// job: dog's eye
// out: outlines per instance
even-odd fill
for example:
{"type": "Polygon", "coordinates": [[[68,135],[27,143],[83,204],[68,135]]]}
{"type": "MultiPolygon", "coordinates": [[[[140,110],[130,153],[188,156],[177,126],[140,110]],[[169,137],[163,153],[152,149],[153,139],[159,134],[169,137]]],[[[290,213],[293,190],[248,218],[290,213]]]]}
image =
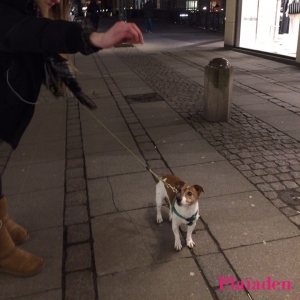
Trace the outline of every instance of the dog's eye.
{"type": "Polygon", "coordinates": [[[189,191],[187,194],[188,196],[192,196],[193,195],[192,192],[189,191]]]}

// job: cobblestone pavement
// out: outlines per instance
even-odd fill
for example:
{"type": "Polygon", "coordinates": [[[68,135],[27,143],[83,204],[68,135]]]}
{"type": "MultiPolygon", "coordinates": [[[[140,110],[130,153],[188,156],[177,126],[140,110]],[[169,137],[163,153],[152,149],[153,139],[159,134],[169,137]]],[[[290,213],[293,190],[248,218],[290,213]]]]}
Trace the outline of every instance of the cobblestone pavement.
{"type": "MultiPolygon", "coordinates": [[[[190,124],[213,146],[252,183],[277,207],[297,225],[300,226],[300,218],[299,214],[300,206],[300,158],[300,145],[298,141],[283,133],[234,105],[232,109],[232,119],[227,123],[210,124],[202,116],[203,105],[201,101],[203,94],[203,87],[185,76],[165,66],[153,57],[144,54],[135,48],[124,48],[115,51],[140,76],[190,124]],[[283,203],[282,198],[288,201],[283,203]]],[[[234,85],[249,92],[254,95],[263,98],[296,114],[300,114],[300,109],[273,96],[258,91],[241,83],[236,78],[234,85]]],[[[188,61],[173,53],[166,53],[169,55],[204,72],[204,67],[188,61]]],[[[272,82],[276,81],[238,67],[237,70],[252,74],[256,77],[272,82]]],[[[300,89],[281,82],[282,86],[300,93],[300,89]]],[[[206,57],[197,53],[195,56],[206,57]]]]}

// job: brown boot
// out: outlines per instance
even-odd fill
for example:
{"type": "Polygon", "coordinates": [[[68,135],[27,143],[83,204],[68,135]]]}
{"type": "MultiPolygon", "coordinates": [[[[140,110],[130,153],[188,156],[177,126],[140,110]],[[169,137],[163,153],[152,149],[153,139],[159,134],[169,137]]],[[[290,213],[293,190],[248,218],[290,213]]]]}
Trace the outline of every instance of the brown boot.
{"type": "Polygon", "coordinates": [[[29,237],[29,235],[27,231],[21,226],[16,223],[9,218],[7,211],[7,202],[5,197],[3,197],[0,201],[0,219],[5,225],[15,244],[15,245],[19,245],[26,241],[29,237]]]}
{"type": "Polygon", "coordinates": [[[41,258],[16,247],[6,227],[0,219],[0,272],[6,273],[17,276],[32,276],[37,274],[43,269],[44,265],[44,260],[41,258]]]}

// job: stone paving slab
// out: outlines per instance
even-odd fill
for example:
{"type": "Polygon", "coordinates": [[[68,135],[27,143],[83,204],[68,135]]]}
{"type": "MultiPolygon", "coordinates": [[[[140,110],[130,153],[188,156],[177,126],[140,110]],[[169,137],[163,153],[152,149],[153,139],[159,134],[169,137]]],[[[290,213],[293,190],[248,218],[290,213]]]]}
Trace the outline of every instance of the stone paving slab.
{"type": "Polygon", "coordinates": [[[262,282],[267,280],[268,276],[270,276],[272,282],[277,281],[291,281],[292,290],[275,290],[271,288],[267,290],[262,289],[249,291],[251,295],[255,299],[261,300],[268,299],[280,300],[285,299],[292,300],[299,299],[300,295],[300,282],[299,278],[300,258],[299,247],[300,237],[295,237],[266,243],[266,244],[261,243],[257,245],[252,245],[234,249],[226,250],[225,253],[229,260],[234,266],[240,278],[244,281],[248,278],[262,282]]]}
{"type": "Polygon", "coordinates": [[[241,192],[250,191],[254,191],[255,189],[253,185],[240,174],[237,170],[233,169],[229,163],[225,161],[221,161],[217,162],[212,162],[206,163],[172,168],[173,172],[178,176],[188,182],[198,184],[202,186],[205,190],[205,194],[201,194],[200,198],[214,197],[222,195],[229,195],[241,192]]]}
{"type": "Polygon", "coordinates": [[[65,160],[60,161],[52,161],[41,163],[22,165],[12,167],[8,164],[3,177],[3,188],[5,191],[6,195],[11,195],[18,194],[21,192],[31,192],[54,188],[63,186],[64,176],[65,160]],[[39,179],[37,182],[37,178],[39,179]]]}
{"type": "Polygon", "coordinates": [[[269,117],[283,116],[285,115],[292,116],[293,114],[289,112],[285,109],[269,102],[260,104],[257,103],[251,106],[249,105],[246,107],[243,106],[243,110],[244,109],[249,113],[256,117],[260,118],[269,117]]]}
{"type": "Polygon", "coordinates": [[[62,186],[57,188],[50,189],[29,193],[25,193],[8,196],[6,197],[8,205],[9,213],[13,220],[18,220],[18,223],[23,225],[30,233],[32,230],[36,230],[49,228],[53,227],[62,226],[62,220],[61,216],[63,212],[64,190],[62,186]]]}
{"type": "Polygon", "coordinates": [[[24,164],[28,164],[28,162],[35,163],[47,162],[52,161],[59,160],[63,160],[65,157],[64,148],[65,150],[65,140],[60,141],[56,140],[56,141],[45,142],[36,144],[21,144],[16,150],[12,152],[12,154],[9,166],[18,166],[24,164]]]}
{"type": "Polygon", "coordinates": [[[299,230],[276,208],[258,192],[252,190],[251,192],[230,194],[207,199],[200,199],[200,205],[202,212],[201,216],[208,226],[212,233],[218,241],[222,249],[237,247],[257,243],[263,243],[263,241],[269,241],[277,239],[290,237],[299,235],[299,230]]]}
{"type": "Polygon", "coordinates": [[[154,262],[152,256],[144,242],[135,225],[132,221],[129,215],[125,212],[121,212],[113,214],[97,217],[92,220],[92,230],[94,238],[94,251],[96,268],[98,276],[119,272],[153,264],[154,262]]]}
{"type": "Polygon", "coordinates": [[[292,128],[292,131],[297,130],[299,130],[300,132],[300,116],[290,113],[289,114],[274,116],[265,116],[263,119],[265,122],[276,128],[281,131],[288,133],[292,128]]]}
{"type": "Polygon", "coordinates": [[[182,141],[174,143],[168,143],[157,145],[157,147],[170,167],[175,167],[189,165],[197,164],[201,164],[209,162],[216,162],[224,160],[224,159],[219,153],[218,154],[210,144],[204,140],[192,140],[190,141],[182,141]]]}
{"type": "Polygon", "coordinates": [[[136,173],[113,176],[108,178],[111,188],[113,192],[113,200],[116,207],[118,211],[131,210],[155,205],[155,182],[150,172],[142,172],[140,173],[136,173]]]}
{"type": "MultiPolygon", "coordinates": [[[[62,298],[62,291],[61,289],[57,289],[55,290],[47,291],[39,293],[33,294],[27,296],[23,295],[20,297],[15,297],[12,299],[21,300],[61,300],[62,298]]],[[[4,300],[8,300],[12,298],[7,298],[4,300]]]]}
{"type": "Polygon", "coordinates": [[[174,235],[172,230],[171,223],[168,219],[169,214],[167,209],[162,209],[162,214],[164,221],[162,224],[156,224],[156,207],[149,207],[149,208],[130,211],[128,213],[133,223],[138,230],[139,234],[146,246],[151,255],[156,263],[165,262],[173,260],[177,260],[186,257],[191,257],[191,254],[189,250],[186,246],[183,238],[181,237],[183,248],[180,252],[174,250],[174,235]]]}
{"type": "Polygon", "coordinates": [[[88,180],[88,189],[90,208],[90,212],[91,216],[97,216],[109,213],[117,212],[117,209],[114,202],[113,193],[110,182],[109,183],[108,178],[100,178],[96,179],[88,180]]]}
{"type": "MultiPolygon", "coordinates": [[[[146,116],[142,116],[138,115],[139,118],[141,122],[145,128],[150,128],[160,126],[168,126],[175,125],[186,124],[186,123],[179,115],[174,113],[170,114],[162,113],[158,112],[152,115],[150,114],[146,116]]],[[[144,110],[147,110],[146,106],[144,110]]]]}
{"type": "MultiPolygon", "coordinates": [[[[91,118],[89,120],[83,121],[82,122],[82,132],[83,136],[92,135],[100,135],[104,132],[108,131],[100,124],[95,120],[91,118]]],[[[114,118],[107,118],[104,120],[100,120],[104,125],[106,127],[111,131],[115,133],[116,132],[122,132],[128,129],[127,125],[126,123],[122,117],[118,117],[114,118]]]]}
{"type": "Polygon", "coordinates": [[[232,103],[233,103],[237,105],[243,107],[243,109],[248,109],[243,106],[262,104],[264,104],[267,102],[266,100],[252,94],[247,94],[249,95],[242,95],[244,96],[237,95],[233,95],[232,99],[232,103]]]}
{"type": "MultiPolygon", "coordinates": [[[[101,134],[95,135],[89,135],[85,137],[83,142],[84,144],[84,150],[85,154],[88,154],[104,152],[118,150],[123,150],[124,146],[114,137],[109,133],[107,132],[101,132],[101,134]]],[[[136,144],[133,138],[131,133],[127,131],[122,132],[114,133],[115,136],[127,147],[131,149],[136,147],[136,144]]]]}
{"type": "Polygon", "coordinates": [[[109,300],[122,299],[126,300],[139,299],[154,299],[161,300],[184,299],[202,299],[208,300],[213,299],[195,263],[192,259],[187,258],[165,263],[152,265],[150,266],[106,276],[99,277],[98,282],[99,298],[109,300]],[[180,282],[180,284],[174,284],[174,282],[180,282]]]}
{"type": "Polygon", "coordinates": [[[221,253],[215,253],[206,255],[198,257],[197,256],[197,261],[198,261],[209,282],[212,287],[216,287],[220,290],[220,278],[221,276],[226,277],[235,276],[235,275],[232,269],[224,257],[221,253]]]}
{"type": "Polygon", "coordinates": [[[178,125],[173,125],[150,128],[147,128],[147,131],[150,136],[156,145],[157,144],[165,144],[177,142],[183,142],[193,140],[202,140],[202,136],[187,124],[180,124],[178,125]]]}
{"type": "MultiPolygon", "coordinates": [[[[146,171],[145,167],[131,154],[126,150],[121,150],[115,151],[95,154],[90,154],[86,156],[86,165],[87,175],[88,179],[107,176],[118,175],[125,174],[133,172],[139,172],[146,171]]],[[[135,148],[130,150],[141,160],[144,161],[144,160],[135,148]]]]}

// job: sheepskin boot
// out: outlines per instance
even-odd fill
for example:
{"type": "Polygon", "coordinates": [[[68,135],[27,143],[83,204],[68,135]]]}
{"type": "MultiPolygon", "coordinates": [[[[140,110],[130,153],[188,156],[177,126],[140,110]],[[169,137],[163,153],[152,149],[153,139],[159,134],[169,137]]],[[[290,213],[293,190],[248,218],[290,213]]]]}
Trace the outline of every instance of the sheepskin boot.
{"type": "Polygon", "coordinates": [[[7,202],[5,197],[3,197],[0,201],[0,219],[5,225],[15,245],[19,245],[26,241],[29,237],[29,235],[27,231],[21,226],[16,223],[10,219],[7,210],[7,202]]]}
{"type": "Polygon", "coordinates": [[[17,276],[32,276],[37,274],[43,269],[44,265],[44,260],[41,258],[16,247],[4,223],[0,219],[0,272],[9,274],[17,276]]]}

